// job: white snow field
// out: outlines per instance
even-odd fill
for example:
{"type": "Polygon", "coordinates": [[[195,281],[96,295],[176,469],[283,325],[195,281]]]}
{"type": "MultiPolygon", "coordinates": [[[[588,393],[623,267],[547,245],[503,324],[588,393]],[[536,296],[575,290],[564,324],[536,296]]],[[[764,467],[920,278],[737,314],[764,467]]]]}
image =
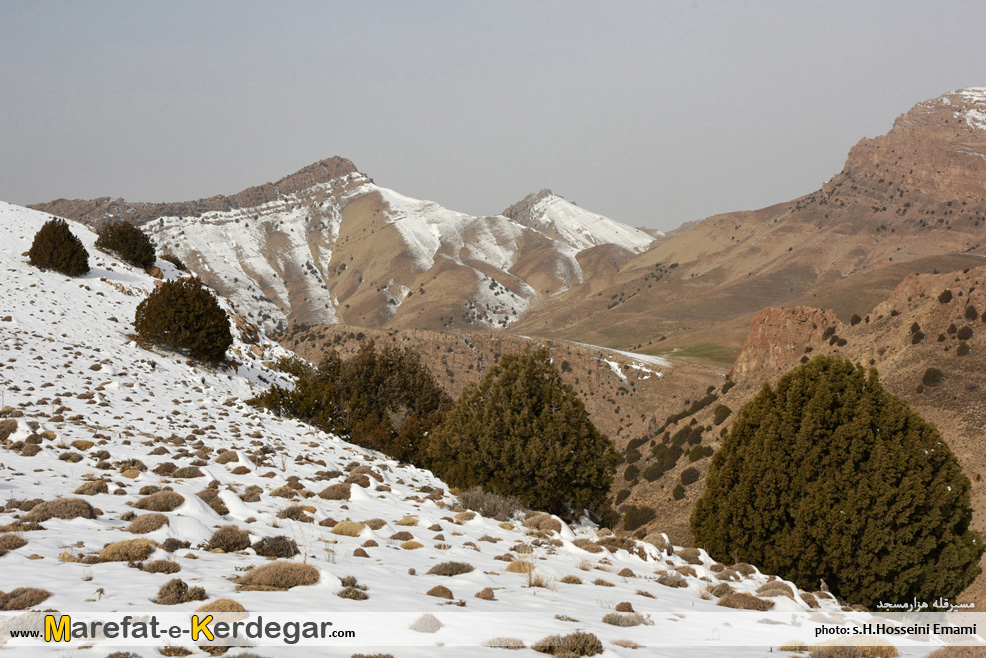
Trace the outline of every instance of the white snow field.
{"type": "MultiPolygon", "coordinates": [[[[89,250],[91,273],[76,279],[31,267],[24,254],[48,215],[0,203],[0,402],[0,527],[0,580],[0,592],[39,587],[51,595],[28,607],[38,611],[140,614],[190,612],[216,599],[231,598],[252,614],[327,615],[339,629],[355,629],[358,637],[306,646],[279,643],[228,652],[274,657],[392,654],[395,658],[437,656],[498,656],[503,650],[481,646],[495,637],[513,638],[526,647],[508,655],[539,656],[530,646],[546,636],[584,631],[599,637],[603,656],[766,656],[787,640],[805,636],[821,622],[841,619],[837,601],[821,596],[814,610],[796,589],[764,599],[774,604],[770,613],[721,608],[709,589],[726,582],[734,591],[753,593],[770,579],[756,570],[724,572],[703,550],[681,550],[672,555],[639,541],[621,549],[590,523],[528,529],[520,517],[504,522],[463,511],[444,483],[430,473],[362,449],[296,421],[280,419],[243,403],[267,384],[285,379],[267,366],[285,351],[260,334],[255,344],[234,323],[235,343],[228,354],[232,367],[213,368],[190,362],[178,354],[140,348],[129,336],[136,306],[155,286],[155,279],[94,248],[95,235],[79,224],[68,223],[89,250]],[[243,546],[227,553],[206,546],[216,529],[230,524],[248,533],[250,542],[281,535],[295,541],[301,553],[289,559],[313,568],[318,582],[285,590],[240,590],[234,579],[271,560],[243,546]],[[160,588],[173,577],[205,590],[205,600],[166,605],[155,603],[160,588]],[[84,513],[76,518],[49,518],[29,501],[77,497],[90,505],[62,503],[84,513]],[[170,489],[184,499],[157,512],[133,506],[154,488],[170,489]],[[154,543],[127,545],[136,557],[108,562],[121,547],[102,551],[109,543],[143,539],[154,543]],[[473,569],[452,577],[427,573],[444,562],[465,562],[473,569]],[[354,577],[366,600],[339,597],[345,577],[354,577]],[[130,519],[155,513],[164,517],[140,521],[158,529],[136,535],[130,519]],[[350,491],[334,498],[317,495],[332,485],[344,490],[348,480],[350,491]],[[426,594],[440,584],[450,590],[451,600],[426,594]],[[429,626],[425,612],[440,621],[429,633],[409,630],[429,626]],[[639,614],[614,616],[618,604],[639,614]]],[[[187,638],[128,648],[106,638],[59,648],[21,645],[0,625],[0,655],[101,657],[127,649],[140,656],[181,655],[180,645],[196,656],[208,655],[187,638]]],[[[896,640],[902,655],[925,655],[932,646],[904,647],[896,640]]],[[[167,262],[157,262],[168,278],[179,275],[167,262]]]]}

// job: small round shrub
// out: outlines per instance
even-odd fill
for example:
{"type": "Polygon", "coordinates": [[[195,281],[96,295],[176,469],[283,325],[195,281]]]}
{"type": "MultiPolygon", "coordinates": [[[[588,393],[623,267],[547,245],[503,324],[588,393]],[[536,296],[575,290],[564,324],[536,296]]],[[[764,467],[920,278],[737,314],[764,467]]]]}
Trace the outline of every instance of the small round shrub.
{"type": "Polygon", "coordinates": [[[52,595],[46,590],[35,588],[17,588],[7,593],[0,591],[0,609],[5,611],[22,610],[38,605],[52,595]]]}
{"type": "Polygon", "coordinates": [[[684,488],[680,483],[675,486],[672,492],[672,496],[674,500],[680,500],[684,498],[685,492],[684,488]]]}
{"type": "Polygon", "coordinates": [[[266,537],[253,544],[252,547],[257,554],[264,557],[281,558],[290,558],[299,553],[296,542],[281,534],[280,536],[266,537]]]}
{"type": "Polygon", "coordinates": [[[184,497],[176,492],[164,490],[166,491],[160,491],[144,497],[135,502],[133,506],[138,509],[159,512],[170,512],[182,505],[185,501],[184,497]]]}
{"type": "Polygon", "coordinates": [[[687,467],[680,473],[680,481],[683,486],[687,486],[695,482],[699,479],[699,472],[693,467],[687,467]]]}
{"type": "Polygon", "coordinates": [[[925,372],[922,378],[922,383],[928,387],[934,387],[939,385],[944,382],[945,377],[941,370],[930,366],[925,372]]]}
{"type": "Polygon", "coordinates": [[[474,568],[471,564],[463,562],[456,562],[453,561],[441,563],[432,567],[427,573],[431,575],[454,576],[471,572],[474,568]]]}
{"type": "Polygon", "coordinates": [[[100,249],[114,253],[126,262],[138,267],[147,268],[154,264],[155,258],[155,248],[149,237],[143,231],[127,221],[113,221],[105,224],[98,230],[98,236],[95,246],[100,249]]]}
{"type": "Polygon", "coordinates": [[[215,531],[210,539],[208,546],[208,550],[218,550],[224,553],[240,551],[250,547],[249,532],[240,529],[234,525],[228,525],[220,528],[215,531]]]}
{"type": "Polygon", "coordinates": [[[594,656],[603,652],[603,647],[601,642],[594,634],[580,631],[564,636],[554,635],[543,638],[530,647],[540,653],[559,656],[565,655],[586,656],[594,656]]]}
{"type": "Polygon", "coordinates": [[[237,580],[241,589],[268,590],[286,590],[293,587],[311,585],[319,581],[320,575],[318,569],[309,564],[286,561],[278,561],[252,568],[237,580]]]}
{"type": "Polygon", "coordinates": [[[213,295],[198,278],[183,278],[165,282],[138,305],[134,324],[138,337],[152,343],[187,354],[193,358],[211,362],[222,361],[232,342],[232,336],[226,314],[213,295]]]}
{"type": "Polygon", "coordinates": [[[947,304],[952,300],[953,296],[952,292],[948,289],[943,290],[938,297],[939,302],[943,304],[947,304]]]}
{"type": "Polygon", "coordinates": [[[70,230],[64,219],[56,218],[45,223],[35,236],[34,240],[28,254],[30,264],[44,270],[54,270],[68,276],[80,276],[89,273],[88,253],[81,241],[70,230]]]}
{"type": "Polygon", "coordinates": [[[963,341],[959,343],[956,349],[956,355],[960,357],[965,356],[971,353],[971,348],[967,342],[963,341]]]}
{"type": "Polygon", "coordinates": [[[967,340],[973,336],[974,334],[973,330],[966,324],[957,331],[956,336],[959,340],[967,340]]]}
{"type": "Polygon", "coordinates": [[[646,506],[629,505],[624,514],[623,523],[623,527],[627,532],[631,532],[648,523],[656,517],[656,513],[654,509],[646,506]]]}
{"type": "Polygon", "coordinates": [[[59,498],[43,502],[31,508],[30,512],[26,515],[25,520],[31,522],[43,522],[55,518],[67,520],[77,518],[91,519],[95,517],[95,511],[89,503],[79,498],[59,498]]]}
{"type": "Polygon", "coordinates": [[[175,605],[192,601],[201,601],[207,598],[204,588],[200,587],[196,587],[190,588],[183,580],[175,578],[169,581],[161,587],[156,598],[155,603],[162,605],[175,605]]]}
{"type": "Polygon", "coordinates": [[[168,519],[165,515],[158,513],[151,513],[138,516],[132,520],[126,531],[136,534],[146,534],[157,530],[169,523],[168,519]]]}

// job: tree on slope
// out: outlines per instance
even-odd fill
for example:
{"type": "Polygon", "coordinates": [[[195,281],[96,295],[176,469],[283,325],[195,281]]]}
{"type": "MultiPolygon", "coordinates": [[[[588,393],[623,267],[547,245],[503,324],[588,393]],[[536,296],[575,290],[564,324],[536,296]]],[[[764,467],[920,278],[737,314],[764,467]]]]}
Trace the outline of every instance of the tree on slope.
{"type": "Polygon", "coordinates": [[[883,390],[876,373],[838,357],[820,356],[786,374],[773,389],[768,384],[744,407],[711,463],[706,488],[692,513],[691,526],[697,541],[719,560],[745,560],[793,581],[803,588],[813,590],[823,578],[834,593],[848,600],[870,606],[879,601],[929,600],[942,596],[953,599],[981,572],[978,563],[984,549],[981,536],[971,529],[970,482],[935,427],[911,410],[905,401],[883,390]]]}
{"type": "Polygon", "coordinates": [[[80,239],[73,234],[64,219],[56,218],[45,223],[35,236],[31,247],[28,253],[30,264],[44,270],[54,270],[66,275],[74,277],[83,275],[89,272],[88,253],[80,239]]]}
{"type": "Polygon", "coordinates": [[[567,502],[579,507],[602,501],[608,493],[618,457],[609,438],[597,431],[590,421],[584,406],[570,386],[564,383],[546,348],[539,347],[520,354],[505,354],[479,384],[472,384],[465,389],[433,436],[429,446],[429,466],[451,485],[463,488],[479,486],[499,494],[519,496],[526,505],[558,512],[567,502]]]}

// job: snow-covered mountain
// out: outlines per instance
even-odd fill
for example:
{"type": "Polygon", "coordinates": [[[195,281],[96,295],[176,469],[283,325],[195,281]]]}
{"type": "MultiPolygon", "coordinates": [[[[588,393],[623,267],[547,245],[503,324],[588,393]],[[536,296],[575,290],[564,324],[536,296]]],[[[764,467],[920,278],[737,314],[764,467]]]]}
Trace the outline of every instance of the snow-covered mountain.
{"type": "Polygon", "coordinates": [[[516,322],[533,303],[582,283],[585,274],[579,255],[595,246],[612,245],[628,254],[645,250],[655,237],[641,231],[586,211],[554,195],[540,196],[530,209],[522,202],[503,215],[479,217],[449,210],[433,202],[413,199],[379,186],[341,157],[318,162],[278,181],[235,194],[182,203],[150,204],[107,198],[84,201],[57,200],[34,208],[96,226],[110,219],[126,219],[144,227],[163,250],[179,256],[211,286],[230,298],[244,315],[270,329],[291,321],[310,323],[339,323],[391,328],[504,327],[516,322]]]}
{"type": "Polygon", "coordinates": [[[586,210],[545,189],[529,195],[504,211],[503,215],[522,225],[533,228],[580,250],[604,244],[614,244],[635,253],[644,252],[656,238],[664,234],[658,230],[656,236],[641,229],[631,227],[606,217],[586,210]]]}
{"type": "MultiPolygon", "coordinates": [[[[765,656],[783,641],[809,636],[820,623],[838,623],[840,605],[825,593],[807,594],[746,564],[727,570],[701,550],[667,547],[659,534],[644,542],[616,538],[591,524],[568,525],[555,517],[493,519],[462,509],[445,484],[429,473],[362,449],[295,421],[277,418],[243,403],[265,385],[285,380],[268,366],[286,351],[231,314],[235,339],[228,368],[206,367],[166,351],[141,348],[131,337],[135,307],[155,287],[156,279],[94,249],[95,235],[81,225],[69,223],[90,253],[91,273],[76,279],[30,267],[24,254],[48,214],[0,203],[0,265],[4,273],[0,319],[2,409],[0,413],[0,527],[0,597],[10,609],[143,614],[194,611],[208,601],[219,609],[291,614],[330,613],[338,626],[356,630],[357,636],[303,649],[279,643],[254,649],[260,656],[349,656],[377,645],[400,656],[499,656],[489,645],[531,646],[550,635],[593,633],[602,656],[682,656],[701,643],[701,655],[765,656]],[[274,585],[248,585],[261,566],[305,576],[287,591],[274,585]],[[768,612],[746,613],[717,605],[726,597],[756,594],[768,612]],[[300,552],[272,563],[257,542],[274,539],[300,552]],[[169,601],[159,590],[176,577],[189,587],[187,602],[169,601]]],[[[51,655],[51,647],[27,646],[7,635],[8,621],[0,618],[0,640],[19,655],[51,655]]],[[[166,655],[201,655],[191,641],[179,639],[138,647],[138,654],[174,644],[166,655]]],[[[120,649],[105,638],[83,642],[85,656],[105,656],[120,649]]],[[[180,275],[167,262],[157,261],[165,278],[180,275]]],[[[932,647],[905,649],[905,655],[923,655],[932,647]]],[[[524,648],[517,656],[543,655],[524,648]]]]}

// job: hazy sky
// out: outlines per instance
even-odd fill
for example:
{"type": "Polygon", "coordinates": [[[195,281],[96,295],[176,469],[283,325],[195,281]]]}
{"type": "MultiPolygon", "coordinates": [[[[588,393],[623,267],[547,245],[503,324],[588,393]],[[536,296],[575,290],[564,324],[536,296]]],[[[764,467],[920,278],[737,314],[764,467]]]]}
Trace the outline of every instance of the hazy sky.
{"type": "Polygon", "coordinates": [[[546,187],[585,207],[633,225],[667,228],[719,212],[762,207],[811,192],[842,168],[848,150],[862,137],[882,134],[914,103],[964,86],[986,86],[986,53],[983,49],[986,2],[833,1],[733,2],[359,2],[182,2],[69,2],[0,0],[0,199],[22,205],[57,198],[123,197],[134,201],[179,201],[229,192],[276,179],[330,155],[345,155],[379,184],[473,214],[496,214],[531,191],[546,187]]]}

